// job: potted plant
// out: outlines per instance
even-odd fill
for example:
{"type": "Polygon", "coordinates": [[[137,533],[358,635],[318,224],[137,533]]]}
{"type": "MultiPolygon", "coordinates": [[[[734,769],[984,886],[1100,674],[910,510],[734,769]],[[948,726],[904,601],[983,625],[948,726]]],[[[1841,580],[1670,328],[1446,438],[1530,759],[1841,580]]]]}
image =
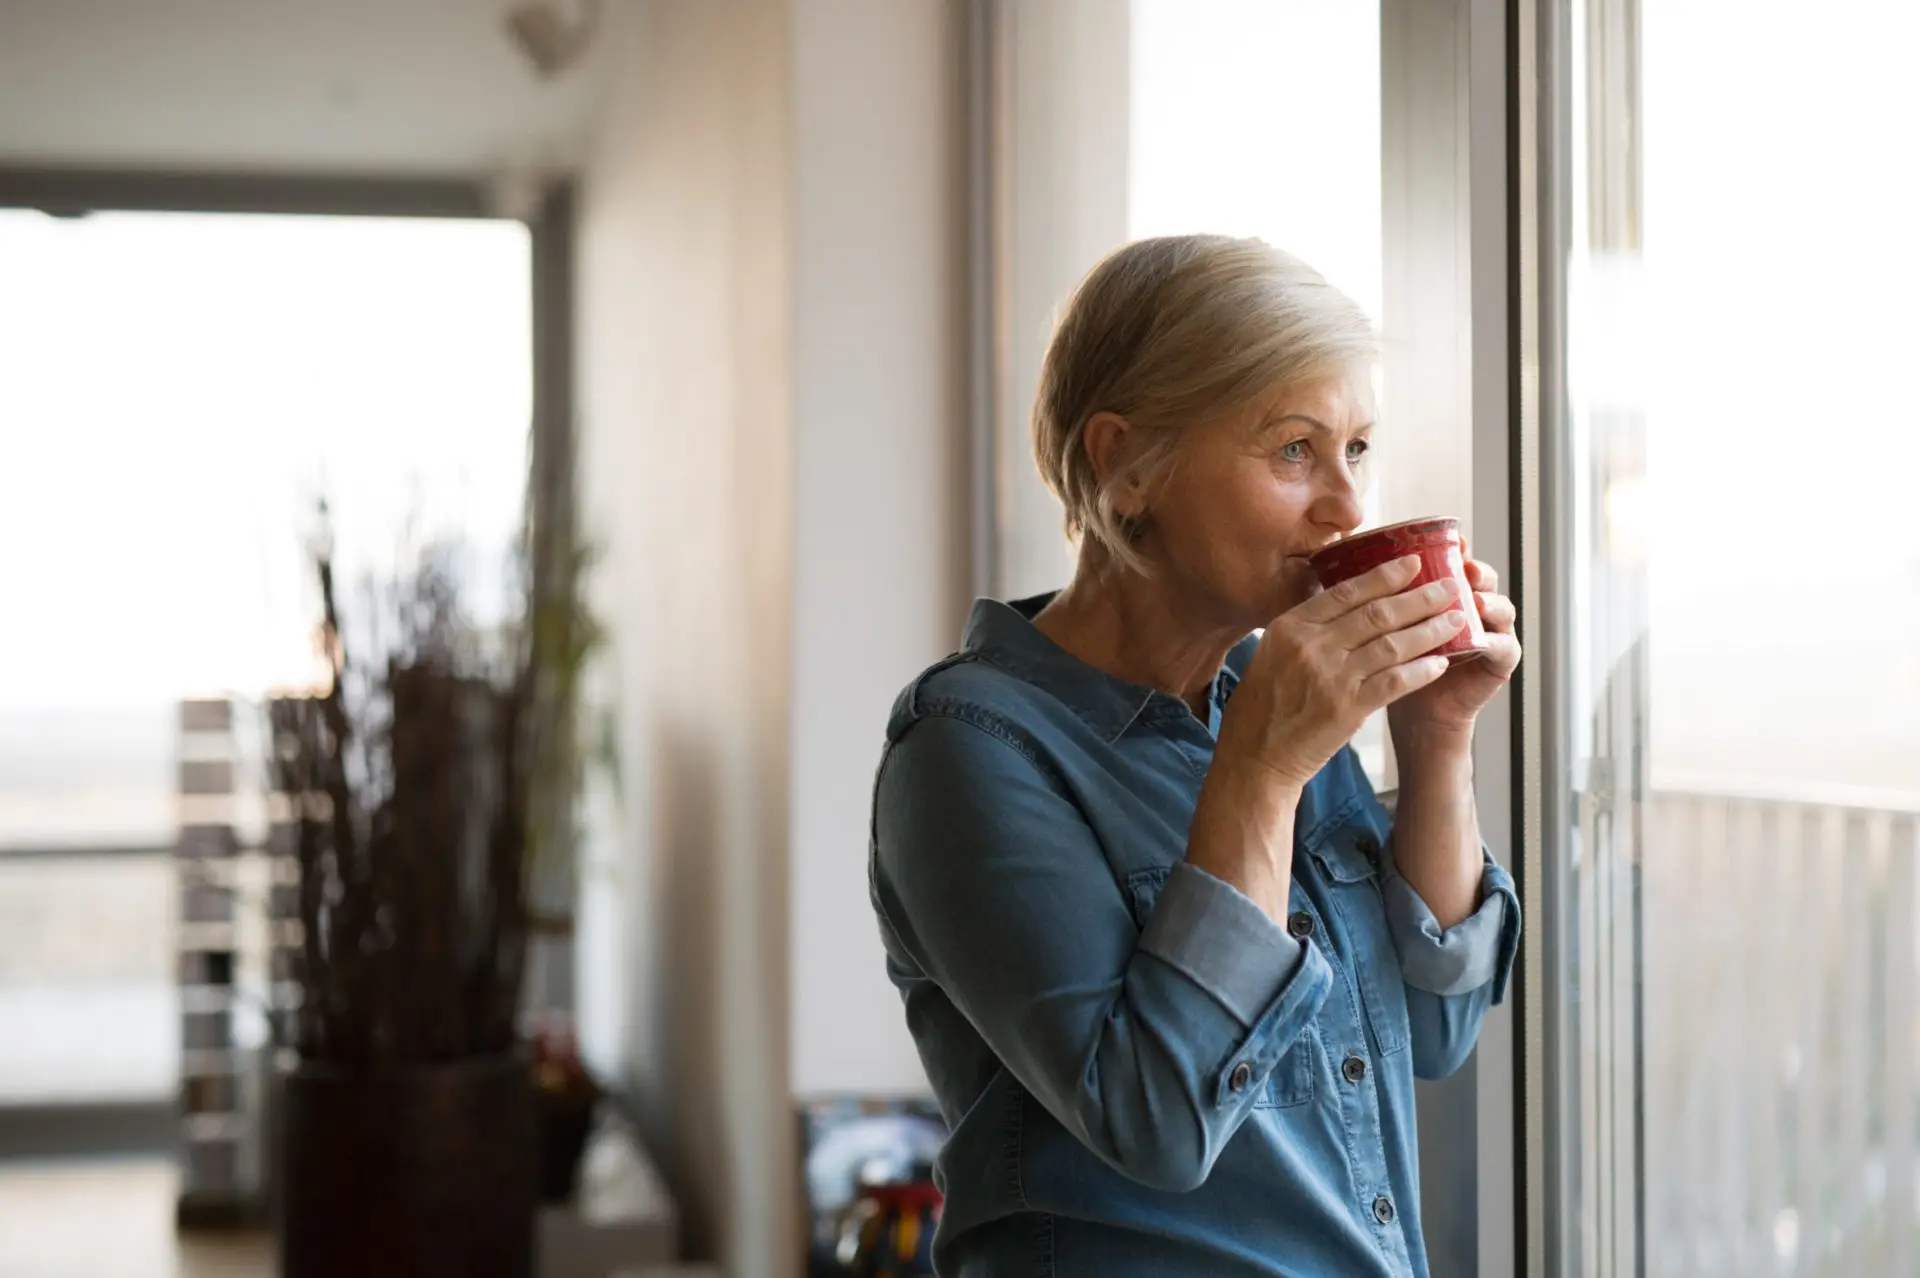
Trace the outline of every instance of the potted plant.
{"type": "Polygon", "coordinates": [[[532,1036],[534,1093],[540,1134],[540,1201],[554,1204],[572,1197],[602,1089],[581,1060],[576,1036],[564,1017],[549,1013],[532,1036]]]}
{"type": "Polygon", "coordinates": [[[270,702],[271,764],[299,868],[298,1004],[285,1020],[297,1059],[282,1088],[279,1226],[285,1278],[435,1274],[525,1278],[532,1268],[537,1165],[529,1063],[518,1037],[521,982],[527,949],[528,805],[542,713],[529,626],[481,626],[464,611],[450,554],[429,550],[414,570],[384,592],[362,591],[362,614],[343,627],[329,555],[317,557],[330,678],[316,694],[270,702]]]}
{"type": "Polygon", "coordinates": [[[605,632],[587,601],[586,583],[596,555],[578,534],[570,492],[556,482],[551,467],[536,463],[529,484],[528,552],[532,588],[528,611],[530,676],[536,707],[527,819],[530,867],[530,938],[541,961],[538,982],[529,992],[541,1201],[558,1203],[571,1197],[603,1090],[584,1065],[570,1014],[543,1001],[557,997],[562,1007],[571,1005],[574,924],[580,842],[579,801],[589,766],[596,766],[617,788],[618,771],[612,715],[604,710],[590,723],[584,682],[605,632]]]}

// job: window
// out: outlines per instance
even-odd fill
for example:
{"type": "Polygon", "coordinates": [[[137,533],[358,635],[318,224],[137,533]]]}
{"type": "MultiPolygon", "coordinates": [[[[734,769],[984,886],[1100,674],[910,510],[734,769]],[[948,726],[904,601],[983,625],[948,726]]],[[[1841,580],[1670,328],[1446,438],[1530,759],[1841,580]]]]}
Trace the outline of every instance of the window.
{"type": "Polygon", "coordinates": [[[0,675],[0,1025],[0,1104],[163,1098],[177,1085],[181,1028],[173,941],[182,906],[172,864],[180,698],[207,694],[252,697],[311,676],[314,599],[304,558],[316,497],[331,502],[344,574],[378,568],[403,550],[410,520],[418,538],[454,527],[500,553],[518,530],[531,399],[529,249],[526,228],[510,222],[106,213],[71,220],[0,211],[0,589],[11,618],[0,675]]]}
{"type": "Polygon", "coordinates": [[[1129,238],[1205,231],[1262,238],[1310,262],[1379,321],[1382,313],[1380,16],[1377,7],[1320,0],[1132,0],[1131,101],[1127,227],[1129,238]]]}
{"type": "MultiPolygon", "coordinates": [[[[1132,0],[1128,238],[1206,232],[1258,237],[1307,261],[1362,306],[1379,326],[1383,317],[1381,24],[1378,6],[1310,0],[1132,0]]],[[[1383,412],[1365,505],[1369,525],[1430,512],[1406,475],[1392,477],[1398,433],[1390,412],[1383,412]]],[[[1376,715],[1355,743],[1377,785],[1390,782],[1384,718],[1376,715]]],[[[1461,421],[1451,444],[1463,444],[1461,421]]]]}
{"type": "MultiPolygon", "coordinates": [[[[1013,597],[1059,587],[1073,571],[1061,534],[1058,507],[1034,475],[1027,424],[1040,363],[1057,309],[1083,272],[1127,239],[1201,231],[1258,236],[1311,262],[1381,323],[1388,348],[1373,482],[1365,498],[1370,524],[1441,511],[1472,518],[1470,411],[1427,394],[1436,362],[1458,373],[1458,328],[1436,338],[1409,300],[1425,290],[1417,272],[1402,272],[1396,313],[1384,224],[1383,34],[1381,9],[1331,0],[1131,0],[1120,15],[1110,6],[1005,6],[1001,11],[1008,45],[1003,205],[1006,275],[1001,296],[1009,345],[997,392],[993,492],[982,504],[995,523],[989,587],[1013,597]]],[[[1383,725],[1375,721],[1357,743],[1377,782],[1391,781],[1383,725]]],[[[1440,278],[1463,278],[1464,259],[1435,263],[1431,244],[1413,245],[1409,236],[1404,253],[1425,256],[1427,271],[1440,278]]],[[[1405,205],[1416,196],[1401,184],[1390,192],[1405,205]]]]}
{"type": "Polygon", "coordinates": [[[1857,0],[1803,13],[1774,7],[1574,0],[1559,6],[1565,118],[1564,397],[1545,409],[1560,438],[1561,552],[1544,570],[1562,573],[1566,710],[1557,745],[1572,806],[1548,846],[1562,891],[1558,1063],[1567,1132],[1559,1189],[1569,1215],[1555,1274],[1907,1275],[1920,1263],[1920,1015],[1920,547],[1908,510],[1920,449],[1914,414],[1880,371],[1907,367],[1920,340],[1920,254],[1911,231],[1911,120],[1920,115],[1920,89],[1900,61],[1920,27],[1908,9],[1857,0]]]}
{"type": "MultiPolygon", "coordinates": [[[[1385,347],[1369,523],[1442,513],[1462,516],[1477,555],[1508,570],[1507,157],[1504,6],[1493,0],[1395,0],[1375,6],[1338,0],[1132,0],[1127,4],[1001,4],[987,6],[998,39],[989,71],[992,103],[989,240],[995,269],[978,281],[990,354],[981,399],[992,404],[975,511],[984,527],[982,588],[1008,598],[1059,587],[1074,567],[1060,535],[1060,509],[1034,476],[1028,423],[1039,366],[1058,305],[1102,255],[1135,236],[1201,231],[1259,236],[1311,262],[1377,318],[1385,347]]],[[[1504,1009],[1488,1019],[1475,1064],[1421,1094],[1422,1199],[1434,1271],[1497,1273],[1514,1246],[1510,1070],[1513,1029],[1504,1009]]],[[[1511,816],[1506,699],[1484,715],[1475,751],[1483,828],[1493,848],[1518,856],[1511,816]]],[[[1377,717],[1354,743],[1378,785],[1394,780],[1383,721],[1377,717]]]]}

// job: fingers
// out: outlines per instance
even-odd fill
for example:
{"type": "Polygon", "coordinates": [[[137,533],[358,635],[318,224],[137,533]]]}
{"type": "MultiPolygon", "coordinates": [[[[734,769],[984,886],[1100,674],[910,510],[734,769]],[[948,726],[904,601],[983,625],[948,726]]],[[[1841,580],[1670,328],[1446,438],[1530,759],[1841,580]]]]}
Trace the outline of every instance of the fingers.
{"type": "Polygon", "coordinates": [[[1411,661],[1389,667],[1370,676],[1360,686],[1360,695],[1363,701],[1374,709],[1383,707],[1431,684],[1447,673],[1449,666],[1447,658],[1440,656],[1424,656],[1411,661]]]}
{"type": "Polygon", "coordinates": [[[1476,591],[1493,592],[1498,589],[1499,579],[1497,571],[1483,561],[1469,558],[1464,561],[1465,572],[1470,587],[1476,591]]]}
{"type": "Polygon", "coordinates": [[[1517,610],[1511,599],[1503,595],[1487,592],[1476,592],[1475,598],[1483,624],[1487,630],[1500,633],[1512,633],[1517,620],[1517,610]]]}
{"type": "Polygon", "coordinates": [[[1509,633],[1494,630],[1487,635],[1487,652],[1479,663],[1489,673],[1501,679],[1509,678],[1522,660],[1521,644],[1509,633]]]}
{"type": "MultiPolygon", "coordinates": [[[[1357,649],[1382,636],[1389,635],[1451,609],[1463,607],[1462,593],[1456,580],[1449,578],[1366,603],[1334,621],[1328,628],[1329,634],[1344,647],[1357,649]]],[[[1415,649],[1411,655],[1423,650],[1415,649]]]]}
{"type": "Polygon", "coordinates": [[[1458,609],[1449,609],[1435,616],[1429,617],[1403,629],[1377,637],[1353,653],[1352,666],[1354,672],[1364,677],[1408,662],[1439,647],[1460,631],[1467,623],[1466,615],[1458,609]]]}
{"type": "Polygon", "coordinates": [[[1421,565],[1420,557],[1409,555],[1389,562],[1320,593],[1293,610],[1301,619],[1320,624],[1328,623],[1375,601],[1399,593],[1418,576],[1421,565]]]}

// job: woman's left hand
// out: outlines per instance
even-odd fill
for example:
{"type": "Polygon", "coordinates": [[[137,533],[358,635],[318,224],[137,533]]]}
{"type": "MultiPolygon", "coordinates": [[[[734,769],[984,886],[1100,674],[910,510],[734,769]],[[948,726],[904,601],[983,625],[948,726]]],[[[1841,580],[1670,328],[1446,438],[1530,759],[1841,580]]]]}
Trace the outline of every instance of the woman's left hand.
{"type": "Polygon", "coordinates": [[[1467,558],[1464,569],[1488,639],[1488,650],[1481,658],[1457,664],[1436,681],[1394,702],[1388,709],[1389,727],[1397,739],[1438,735],[1469,737],[1478,713],[1510,679],[1521,660],[1521,648],[1514,634],[1517,612],[1512,600],[1497,592],[1498,577],[1493,568],[1481,561],[1467,558]]]}

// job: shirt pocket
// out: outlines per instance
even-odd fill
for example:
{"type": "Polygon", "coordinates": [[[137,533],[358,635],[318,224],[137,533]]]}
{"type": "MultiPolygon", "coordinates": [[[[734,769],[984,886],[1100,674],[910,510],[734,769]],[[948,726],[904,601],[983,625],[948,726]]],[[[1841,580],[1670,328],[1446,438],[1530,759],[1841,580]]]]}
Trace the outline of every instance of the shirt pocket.
{"type": "Polygon", "coordinates": [[[1404,985],[1378,882],[1378,862],[1385,831],[1383,819],[1362,811],[1318,839],[1308,852],[1326,881],[1332,908],[1339,912],[1342,935],[1360,991],[1376,1052],[1391,1055],[1407,1047],[1410,1035],[1404,985]]]}
{"type": "MultiPolygon", "coordinates": [[[[1255,1101],[1255,1108],[1284,1108],[1305,1104],[1313,1098],[1317,1063],[1319,1056],[1317,1027],[1310,1024],[1301,1031],[1270,1073],[1267,1084],[1255,1101]]],[[[1156,866],[1134,871],[1125,876],[1127,894],[1137,927],[1144,928],[1170,872],[1170,866],[1156,866]]]]}

